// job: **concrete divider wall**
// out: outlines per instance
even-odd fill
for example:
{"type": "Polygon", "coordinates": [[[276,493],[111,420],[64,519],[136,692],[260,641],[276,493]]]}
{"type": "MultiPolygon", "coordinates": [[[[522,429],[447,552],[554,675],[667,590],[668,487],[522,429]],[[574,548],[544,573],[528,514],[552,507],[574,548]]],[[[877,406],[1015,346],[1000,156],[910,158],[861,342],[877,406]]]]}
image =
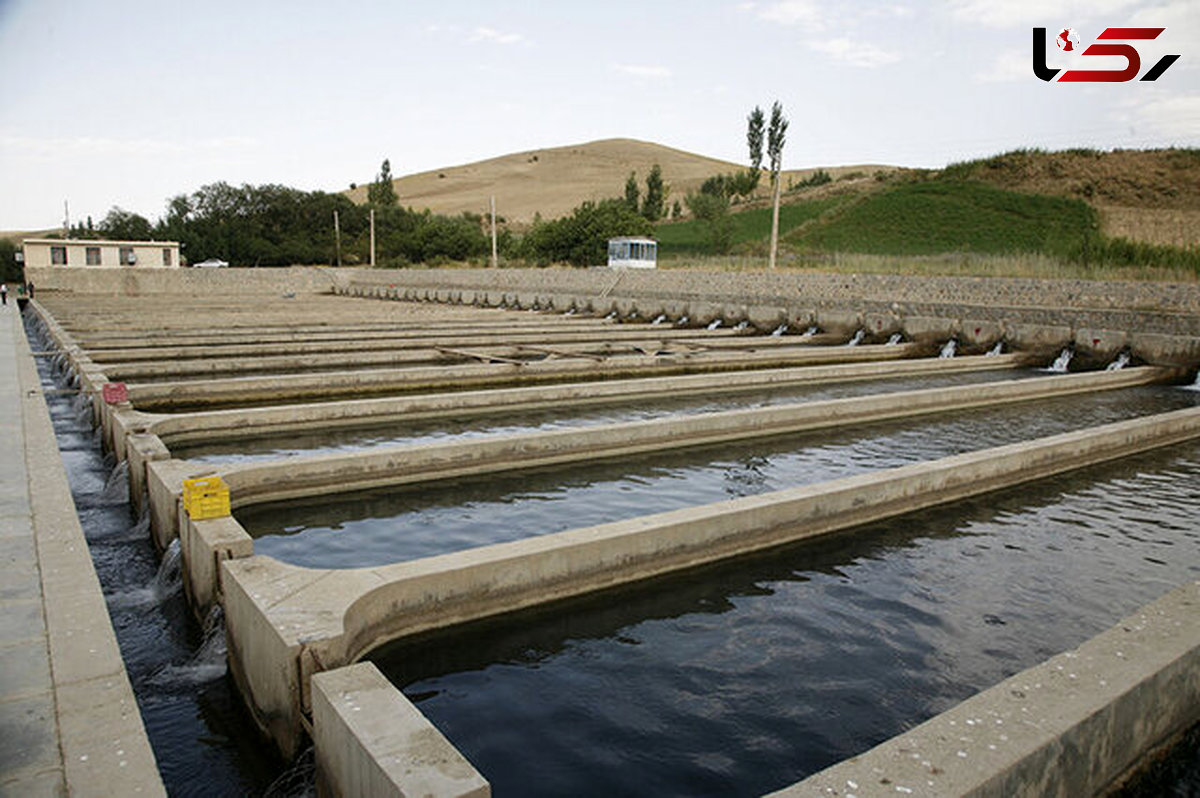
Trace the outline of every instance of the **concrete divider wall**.
{"type": "Polygon", "coordinates": [[[711,318],[751,319],[762,329],[784,319],[798,328],[814,322],[829,331],[846,334],[862,327],[874,336],[902,329],[911,339],[943,339],[972,331],[963,339],[971,345],[986,347],[1003,338],[1012,346],[1041,354],[1074,342],[1081,356],[1098,361],[1114,357],[1118,337],[1149,363],[1193,365],[1200,360],[1200,286],[1193,284],[840,274],[740,272],[697,272],[682,270],[549,269],[545,270],[443,270],[355,271],[336,290],[358,296],[390,296],[422,301],[448,301],[455,288],[462,301],[497,306],[575,308],[596,313],[640,311],[644,316],[667,312],[675,319],[686,313],[696,323],[707,323],[711,318]],[[1106,331],[1102,336],[1076,335],[1075,330],[1106,331]],[[380,291],[381,283],[396,287],[380,291]]]}
{"type": "Polygon", "coordinates": [[[772,794],[772,798],[855,794],[859,798],[891,798],[899,794],[1001,798],[1017,796],[1069,798],[1104,794],[1145,756],[1200,721],[1200,581],[1176,589],[1080,646],[1024,671],[871,750],[833,766],[797,784],[772,794]]]}
{"type": "Polygon", "coordinates": [[[411,796],[437,796],[441,798],[487,798],[491,793],[488,783],[474,768],[424,716],[369,663],[361,663],[313,676],[313,738],[320,789],[326,794],[378,798],[407,798],[411,796]]]}
{"type": "Polygon", "coordinates": [[[1200,409],[1190,409],[787,490],[375,568],[322,570],[286,565],[263,555],[222,561],[221,582],[234,671],[256,715],[285,751],[293,750],[300,736],[301,718],[309,708],[308,682],[313,673],[353,662],[385,641],[621,585],[971,496],[1200,436],[1200,409]]]}

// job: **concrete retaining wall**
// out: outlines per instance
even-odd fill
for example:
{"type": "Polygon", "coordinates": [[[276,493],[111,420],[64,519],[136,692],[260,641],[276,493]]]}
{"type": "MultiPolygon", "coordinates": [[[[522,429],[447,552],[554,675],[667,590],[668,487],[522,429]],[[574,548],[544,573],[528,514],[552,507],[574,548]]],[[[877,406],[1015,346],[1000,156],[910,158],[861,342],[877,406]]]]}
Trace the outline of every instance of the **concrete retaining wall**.
{"type": "Polygon", "coordinates": [[[277,294],[289,291],[299,293],[330,293],[349,276],[349,272],[317,267],[239,269],[185,268],[163,269],[139,269],[135,267],[115,269],[99,269],[83,267],[25,267],[26,279],[33,282],[39,292],[52,291],[86,294],[141,296],[161,294],[277,294]]]}
{"type": "Polygon", "coordinates": [[[1200,285],[1188,284],[836,274],[695,272],[680,270],[549,269],[545,270],[445,270],[355,271],[336,290],[350,295],[527,308],[575,309],[603,314],[616,309],[623,317],[636,310],[646,319],[663,312],[674,318],[684,315],[701,324],[719,316],[729,321],[751,320],[762,329],[784,321],[802,329],[810,323],[843,335],[860,328],[875,336],[901,330],[912,340],[960,338],[974,346],[986,346],[1003,339],[1013,347],[1045,355],[1070,344],[1094,364],[1111,359],[1119,349],[1118,339],[1148,362],[1192,366],[1200,361],[1200,285]]]}
{"type": "Polygon", "coordinates": [[[1200,409],[1189,409],[819,484],[375,568],[336,570],[303,569],[260,556],[221,562],[221,582],[234,672],[258,719],[285,751],[293,750],[299,738],[301,715],[310,709],[308,686],[312,673],[352,662],[388,640],[572,597],[944,503],[1200,436],[1200,409]]]}
{"type": "Polygon", "coordinates": [[[1148,753],[1200,721],[1200,581],[1180,587],[1077,648],[1020,673],[867,752],[847,760],[777,793],[772,798],[853,794],[861,798],[892,798],[899,794],[988,798],[1070,798],[1102,794],[1148,753]]]}
{"type": "Polygon", "coordinates": [[[368,662],[314,675],[313,682],[313,736],[320,791],[343,798],[407,798],[417,796],[437,796],[441,798],[487,798],[492,793],[485,779],[474,768],[426,718],[368,662]]]}

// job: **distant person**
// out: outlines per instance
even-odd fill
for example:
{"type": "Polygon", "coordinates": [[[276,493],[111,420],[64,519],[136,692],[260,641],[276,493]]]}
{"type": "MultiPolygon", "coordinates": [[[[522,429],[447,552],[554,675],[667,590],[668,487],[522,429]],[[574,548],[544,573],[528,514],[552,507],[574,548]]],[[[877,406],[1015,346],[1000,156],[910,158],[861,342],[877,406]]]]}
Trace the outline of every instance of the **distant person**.
{"type": "Polygon", "coordinates": [[[7,304],[8,289],[6,283],[0,283],[0,305],[6,306],[7,304]]]}
{"type": "Polygon", "coordinates": [[[27,294],[30,299],[34,299],[34,293],[35,287],[33,282],[29,281],[27,284],[27,294]]]}

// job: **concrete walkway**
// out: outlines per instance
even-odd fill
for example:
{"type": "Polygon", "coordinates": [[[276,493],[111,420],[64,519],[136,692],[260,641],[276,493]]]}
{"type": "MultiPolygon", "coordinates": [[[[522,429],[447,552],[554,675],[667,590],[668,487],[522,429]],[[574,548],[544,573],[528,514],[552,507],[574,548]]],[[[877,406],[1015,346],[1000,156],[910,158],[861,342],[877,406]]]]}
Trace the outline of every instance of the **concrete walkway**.
{"type": "Polygon", "coordinates": [[[0,796],[114,795],[165,795],[70,494],[54,433],[15,302],[0,308],[0,443],[0,796]]]}

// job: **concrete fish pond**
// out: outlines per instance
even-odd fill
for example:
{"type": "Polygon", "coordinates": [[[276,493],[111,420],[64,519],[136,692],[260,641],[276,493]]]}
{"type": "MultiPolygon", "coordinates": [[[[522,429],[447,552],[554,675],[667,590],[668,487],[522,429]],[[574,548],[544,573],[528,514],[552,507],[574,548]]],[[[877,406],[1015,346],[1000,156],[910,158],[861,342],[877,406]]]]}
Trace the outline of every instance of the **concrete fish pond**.
{"type": "MultiPolygon", "coordinates": [[[[167,791],[185,795],[203,770],[217,767],[243,793],[296,785],[338,795],[708,795],[1100,793],[1124,781],[1200,721],[1200,536],[1192,520],[1200,493],[1200,392],[1189,390],[1200,355],[1200,288],[1182,286],[1149,312],[1145,287],[934,279],[829,282],[822,276],[615,275],[608,271],[393,272],[282,270],[268,274],[126,275],[119,289],[80,269],[37,274],[39,296],[26,308],[33,357],[61,376],[42,390],[60,395],[112,459],[112,473],[95,488],[132,507],[128,529],[97,534],[134,539],[161,559],[109,591],[108,611],[119,627],[134,623],[129,607],[165,607],[172,638],[189,641],[145,677],[145,647],[126,662],[167,791]],[[173,677],[203,685],[213,708],[203,730],[185,703],[154,698],[173,677]],[[278,757],[245,757],[269,738],[278,757]]],[[[63,430],[63,459],[94,445],[82,429],[63,430]]],[[[101,583],[112,558],[90,541],[101,583]]]]}

